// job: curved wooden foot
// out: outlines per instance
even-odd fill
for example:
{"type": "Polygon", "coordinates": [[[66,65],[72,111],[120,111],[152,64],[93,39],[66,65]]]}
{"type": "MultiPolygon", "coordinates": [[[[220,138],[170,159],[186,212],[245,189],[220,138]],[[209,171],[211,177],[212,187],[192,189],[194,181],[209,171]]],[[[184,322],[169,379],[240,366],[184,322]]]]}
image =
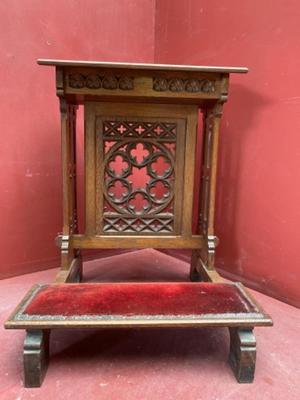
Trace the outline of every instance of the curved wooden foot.
{"type": "Polygon", "coordinates": [[[255,337],[251,328],[246,329],[240,328],[229,328],[230,334],[230,349],[229,362],[238,382],[241,383],[251,383],[254,379],[256,356],[256,342],[255,337]]]}
{"type": "Polygon", "coordinates": [[[29,330],[26,335],[24,343],[23,362],[24,360],[24,386],[28,388],[33,387],[40,387],[42,383],[45,373],[47,369],[49,357],[49,338],[50,330],[29,330]]]}

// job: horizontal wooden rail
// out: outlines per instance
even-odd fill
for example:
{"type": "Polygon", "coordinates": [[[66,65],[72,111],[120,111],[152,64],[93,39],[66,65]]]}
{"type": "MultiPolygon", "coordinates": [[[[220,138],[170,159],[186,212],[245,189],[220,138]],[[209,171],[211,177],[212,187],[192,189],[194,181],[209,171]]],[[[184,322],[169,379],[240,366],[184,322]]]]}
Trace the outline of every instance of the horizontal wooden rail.
{"type": "MultiPolygon", "coordinates": [[[[125,235],[102,235],[94,236],[76,235],[70,235],[69,244],[76,249],[84,249],[118,248],[122,249],[127,248],[161,248],[198,249],[202,248],[204,240],[203,241],[203,236],[199,235],[187,236],[145,236],[131,235],[133,236],[125,235]]],[[[58,245],[61,240],[59,236],[57,239],[58,245]]]]}

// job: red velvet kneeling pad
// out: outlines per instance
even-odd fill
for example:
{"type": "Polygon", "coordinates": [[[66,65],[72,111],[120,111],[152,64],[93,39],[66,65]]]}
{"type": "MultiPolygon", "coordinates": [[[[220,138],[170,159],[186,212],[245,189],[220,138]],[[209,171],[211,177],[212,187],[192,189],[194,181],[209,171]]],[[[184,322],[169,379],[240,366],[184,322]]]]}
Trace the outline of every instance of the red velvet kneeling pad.
{"type": "Polygon", "coordinates": [[[231,284],[220,284],[201,282],[199,283],[108,283],[86,284],[57,284],[42,286],[24,310],[26,315],[73,316],[96,315],[122,315],[126,316],[145,315],[191,315],[237,313],[247,313],[256,312],[255,306],[245,297],[239,287],[231,284]]]}

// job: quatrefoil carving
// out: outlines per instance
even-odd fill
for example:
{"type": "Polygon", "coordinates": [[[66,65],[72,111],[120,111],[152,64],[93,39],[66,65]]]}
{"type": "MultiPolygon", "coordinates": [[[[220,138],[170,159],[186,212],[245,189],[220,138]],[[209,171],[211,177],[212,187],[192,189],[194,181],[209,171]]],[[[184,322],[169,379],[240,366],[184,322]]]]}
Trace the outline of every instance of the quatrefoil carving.
{"type": "Polygon", "coordinates": [[[104,208],[103,212],[104,224],[104,231],[115,232],[122,231],[127,232],[138,232],[142,230],[146,232],[169,232],[173,230],[174,217],[173,213],[175,173],[174,169],[176,146],[176,124],[130,121],[104,121],[103,125],[104,171],[104,208]]]}

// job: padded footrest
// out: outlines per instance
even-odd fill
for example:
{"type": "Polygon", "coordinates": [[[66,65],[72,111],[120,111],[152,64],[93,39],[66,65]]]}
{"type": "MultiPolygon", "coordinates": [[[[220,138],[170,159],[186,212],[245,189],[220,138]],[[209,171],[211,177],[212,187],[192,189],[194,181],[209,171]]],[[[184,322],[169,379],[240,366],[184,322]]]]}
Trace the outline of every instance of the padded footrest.
{"type": "Polygon", "coordinates": [[[271,325],[272,321],[252,299],[241,284],[214,283],[201,282],[197,283],[99,283],[36,285],[32,288],[10,318],[5,324],[6,328],[43,329],[54,328],[138,326],[252,326],[271,325]]]}

